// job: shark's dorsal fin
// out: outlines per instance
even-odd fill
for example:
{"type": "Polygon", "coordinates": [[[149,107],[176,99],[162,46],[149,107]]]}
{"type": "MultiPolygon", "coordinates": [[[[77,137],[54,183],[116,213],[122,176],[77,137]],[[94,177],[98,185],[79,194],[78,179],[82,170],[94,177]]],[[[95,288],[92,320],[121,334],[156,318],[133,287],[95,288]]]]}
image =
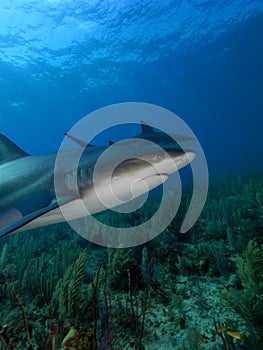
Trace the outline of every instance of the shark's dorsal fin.
{"type": "Polygon", "coordinates": [[[24,157],[29,156],[29,154],[20,148],[14,143],[12,141],[2,134],[0,134],[0,165],[16,159],[24,157]]]}
{"type": "Polygon", "coordinates": [[[141,123],[141,127],[142,131],[141,134],[155,133],[155,130],[149,125],[144,121],[142,120],[139,122],[141,123]]]}
{"type": "Polygon", "coordinates": [[[86,142],[74,136],[69,134],[70,133],[64,133],[65,137],[66,136],[77,144],[83,148],[90,147],[94,147],[94,145],[86,143],[86,142]]]}

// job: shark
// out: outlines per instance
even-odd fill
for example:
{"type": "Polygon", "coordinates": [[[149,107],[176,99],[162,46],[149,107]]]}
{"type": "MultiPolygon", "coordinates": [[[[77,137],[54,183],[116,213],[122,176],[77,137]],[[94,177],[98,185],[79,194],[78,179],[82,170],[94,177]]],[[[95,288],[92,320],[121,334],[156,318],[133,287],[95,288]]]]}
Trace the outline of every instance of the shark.
{"type": "Polygon", "coordinates": [[[171,174],[190,163],[195,158],[195,152],[168,147],[163,150],[144,143],[140,139],[134,138],[126,140],[113,152],[108,153],[112,146],[86,146],[83,150],[79,161],[75,164],[74,160],[78,153],[75,149],[63,151],[63,165],[56,169],[58,154],[54,153],[39,155],[32,155],[23,150],[3,134],[0,134],[0,238],[19,232],[66,221],[61,209],[68,213],[67,219],[73,220],[88,215],[96,214],[132,200],[165,182],[171,174]],[[88,209],[82,210],[84,202],[88,209]]]}

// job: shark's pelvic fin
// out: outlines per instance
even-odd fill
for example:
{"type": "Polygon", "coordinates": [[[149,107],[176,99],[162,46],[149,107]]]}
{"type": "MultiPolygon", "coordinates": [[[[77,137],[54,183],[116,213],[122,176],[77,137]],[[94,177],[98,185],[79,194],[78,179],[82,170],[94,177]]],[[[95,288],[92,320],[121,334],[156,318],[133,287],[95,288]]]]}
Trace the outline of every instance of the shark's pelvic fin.
{"type": "Polygon", "coordinates": [[[46,214],[59,207],[59,205],[63,206],[65,204],[77,198],[70,196],[66,196],[66,197],[59,199],[59,201],[55,198],[41,208],[34,211],[23,216],[21,211],[16,208],[9,208],[0,214],[0,225],[3,225],[2,227],[0,226],[0,239],[11,234],[15,232],[36,219],[40,218],[46,214]]]}
{"type": "Polygon", "coordinates": [[[16,159],[24,157],[29,156],[29,154],[20,148],[14,143],[12,141],[2,134],[0,134],[0,165],[16,159]]]}
{"type": "Polygon", "coordinates": [[[66,136],[77,144],[83,148],[90,147],[94,147],[94,145],[86,143],[86,142],[74,136],[69,134],[70,133],[64,133],[65,137],[66,136]]]}
{"type": "Polygon", "coordinates": [[[18,217],[15,221],[8,224],[0,228],[0,238],[4,237],[12,233],[35,219],[41,216],[58,207],[58,203],[56,201],[45,207],[34,212],[23,217],[18,217]]]}
{"type": "Polygon", "coordinates": [[[155,130],[149,125],[144,121],[142,120],[140,120],[142,132],[140,133],[142,134],[155,133],[155,130]]]}
{"type": "Polygon", "coordinates": [[[12,207],[0,211],[0,228],[5,226],[9,224],[14,221],[21,219],[23,216],[21,212],[17,209],[13,207],[12,207]]]}

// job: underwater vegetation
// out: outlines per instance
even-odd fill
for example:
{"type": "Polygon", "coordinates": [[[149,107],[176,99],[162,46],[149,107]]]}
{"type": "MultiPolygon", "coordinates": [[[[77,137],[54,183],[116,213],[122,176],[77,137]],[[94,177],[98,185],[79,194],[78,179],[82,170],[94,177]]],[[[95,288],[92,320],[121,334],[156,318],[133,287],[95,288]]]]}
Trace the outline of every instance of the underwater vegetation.
{"type": "MultiPolygon", "coordinates": [[[[244,179],[237,177],[221,179],[211,185],[205,209],[195,226],[185,235],[179,234],[180,218],[184,212],[181,208],[176,218],[162,234],[146,244],[126,249],[114,249],[97,246],[85,240],[75,233],[65,224],[42,228],[4,238],[0,242],[0,349],[23,349],[58,350],[67,349],[96,350],[135,349],[139,350],[170,349],[186,350],[199,349],[237,349],[263,349],[263,179],[244,179]]],[[[113,214],[107,212],[100,217],[109,222],[114,222],[113,214]]],[[[186,193],[182,203],[182,209],[186,206],[190,198],[186,193]]],[[[139,220],[138,213],[133,217],[126,217],[122,220],[139,220]]],[[[144,211],[151,210],[151,203],[145,204],[144,211]]]]}

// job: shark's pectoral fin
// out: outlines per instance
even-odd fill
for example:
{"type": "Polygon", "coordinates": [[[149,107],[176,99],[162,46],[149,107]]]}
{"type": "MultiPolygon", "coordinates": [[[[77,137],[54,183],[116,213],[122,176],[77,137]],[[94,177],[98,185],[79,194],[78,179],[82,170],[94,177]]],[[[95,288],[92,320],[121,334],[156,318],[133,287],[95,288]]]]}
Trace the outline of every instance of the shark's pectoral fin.
{"type": "Polygon", "coordinates": [[[51,211],[59,206],[57,200],[56,200],[52,202],[47,206],[29,214],[24,216],[17,210],[15,209],[10,209],[6,212],[1,213],[0,220],[0,225],[5,223],[5,226],[1,227],[0,230],[0,238],[4,237],[12,233],[21,228],[32,221],[51,211]]]}
{"type": "Polygon", "coordinates": [[[65,137],[66,136],[80,146],[85,149],[87,147],[93,147],[95,146],[89,143],[86,143],[86,142],[68,133],[64,133],[65,137]]]}
{"type": "Polygon", "coordinates": [[[0,214],[0,228],[5,226],[15,221],[19,220],[23,217],[22,213],[16,208],[12,207],[1,211],[0,214]]]}

